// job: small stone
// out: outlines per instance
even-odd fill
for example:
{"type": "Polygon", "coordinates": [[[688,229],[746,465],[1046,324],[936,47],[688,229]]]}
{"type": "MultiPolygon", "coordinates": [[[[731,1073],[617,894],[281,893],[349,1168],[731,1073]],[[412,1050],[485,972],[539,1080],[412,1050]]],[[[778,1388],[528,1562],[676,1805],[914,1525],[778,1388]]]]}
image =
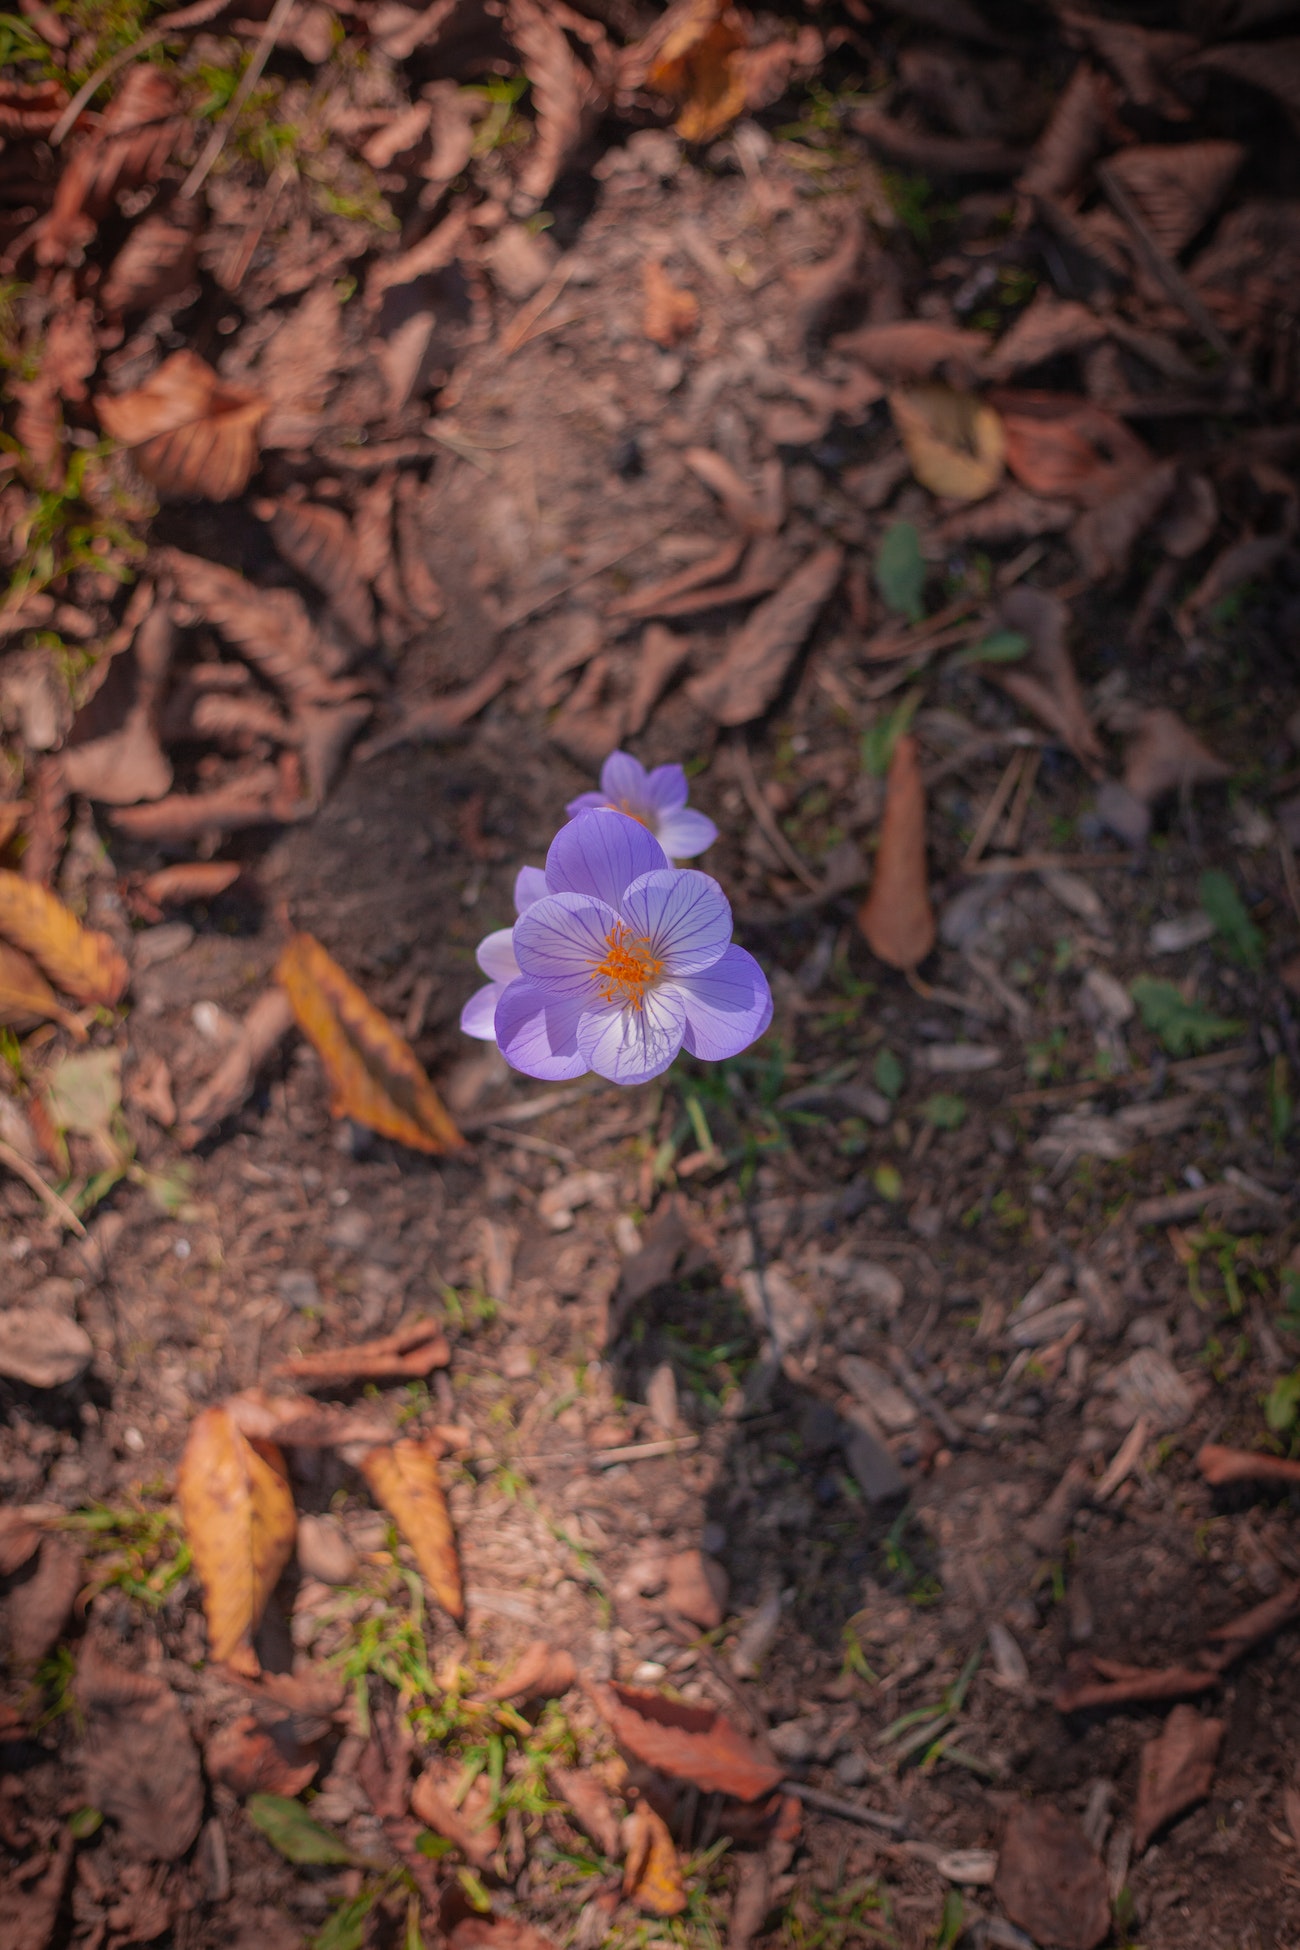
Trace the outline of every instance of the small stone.
{"type": "Polygon", "coordinates": [[[908,1482],[889,1450],[865,1430],[860,1428],[855,1430],[845,1448],[846,1461],[867,1502],[874,1506],[904,1501],[908,1492],[908,1482]]]}
{"type": "Polygon", "coordinates": [[[1151,928],[1147,943],[1148,952],[1154,955],[1167,955],[1179,953],[1210,939],[1216,930],[1209,914],[1199,910],[1158,922],[1151,928]]]}
{"type": "Polygon", "coordinates": [[[305,1269],[288,1269],[280,1275],[277,1285],[278,1293],[285,1304],[299,1311],[318,1311],[322,1304],[320,1291],[315,1277],[305,1269]]]}
{"type": "Polygon", "coordinates": [[[1117,780],[1105,780],[1098,791],[1095,808],[1097,817],[1107,829],[1132,847],[1141,847],[1149,836],[1152,820],[1150,809],[1117,780]]]}
{"type": "Polygon", "coordinates": [[[134,936],[131,946],[133,963],[138,973],[174,958],[185,951],[195,938],[195,930],[189,923],[174,921],[149,928],[134,936]]]}
{"type": "Polygon", "coordinates": [[[305,1514],[299,1518],[296,1545],[297,1560],[303,1574],[331,1586],[347,1584],[356,1574],[359,1563],[357,1553],[337,1520],[327,1516],[305,1514]]]}
{"type": "Polygon", "coordinates": [[[1116,1397],[1115,1426],[1130,1427],[1140,1415],[1154,1432],[1167,1432],[1182,1426],[1191,1418],[1199,1393],[1175,1369],[1167,1356],[1154,1347],[1141,1347],[1104,1378],[1099,1387],[1116,1397]]]}
{"type": "Polygon", "coordinates": [[[0,1311],[0,1374],[38,1388],[54,1388],[75,1381],[90,1365],[94,1357],[94,1346],[83,1328],[63,1312],[43,1307],[12,1307],[0,1311]]]}
{"type": "Polygon", "coordinates": [[[837,1780],[841,1785],[850,1788],[860,1786],[867,1778],[869,1770],[864,1756],[857,1749],[850,1749],[836,1756],[833,1770],[837,1780]]]}
{"type": "Polygon", "coordinates": [[[666,1584],[663,1601],[665,1607],[706,1630],[715,1630],[724,1620],[729,1592],[729,1580],[722,1566],[699,1550],[689,1550],[671,1556],[665,1568],[666,1584]]]}
{"type": "Polygon", "coordinates": [[[740,1288],[747,1309],[758,1326],[769,1330],[778,1350],[783,1354],[802,1345],[810,1336],[816,1323],[810,1304],[781,1267],[773,1264],[766,1267],[761,1276],[753,1267],[740,1273],[740,1288]]]}
{"type": "Polygon", "coordinates": [[[675,1374],[671,1363],[663,1362],[653,1371],[646,1386],[646,1402],[656,1427],[666,1435],[672,1435],[678,1427],[678,1392],[675,1374]]]}
{"type": "Polygon", "coordinates": [[[668,1670],[661,1662],[646,1660],[639,1663],[633,1670],[632,1679],[637,1685],[648,1686],[658,1685],[666,1676],[668,1670]]]}
{"type": "Polygon", "coordinates": [[[1108,970],[1093,965],[1087,971],[1082,986],[1087,997],[1102,1020],[1115,1027],[1121,1026],[1132,1019],[1136,1006],[1127,988],[1108,970]]]}
{"type": "Polygon", "coordinates": [[[344,1207],[330,1224],[325,1235],[328,1244],[341,1250],[354,1251],[364,1246],[369,1239],[372,1228],[370,1218],[362,1211],[344,1207]]]}
{"type": "Polygon", "coordinates": [[[838,1370],[841,1381],[871,1412],[875,1419],[887,1433],[897,1433],[915,1426],[919,1412],[910,1400],[875,1363],[855,1355],[846,1355],[839,1361],[838,1370]]]}
{"type": "Polygon", "coordinates": [[[820,1729],[814,1720],[791,1720],[772,1727],[768,1736],[768,1743],[778,1758],[788,1763],[799,1765],[808,1762],[813,1758],[818,1742],[820,1729]]]}
{"type": "Polygon", "coordinates": [[[500,1365],[503,1377],[509,1380],[519,1381],[527,1379],[533,1373],[535,1365],[535,1355],[532,1349],[521,1343],[514,1343],[506,1347],[502,1353],[500,1365]]]}

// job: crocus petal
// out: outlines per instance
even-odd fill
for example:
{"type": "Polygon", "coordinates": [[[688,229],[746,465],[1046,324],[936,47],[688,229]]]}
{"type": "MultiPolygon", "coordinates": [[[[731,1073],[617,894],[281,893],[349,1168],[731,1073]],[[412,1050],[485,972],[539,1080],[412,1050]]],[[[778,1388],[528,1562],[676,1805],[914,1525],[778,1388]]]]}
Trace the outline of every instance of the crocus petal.
{"type": "Polygon", "coordinates": [[[717,827],[707,816],[693,809],[683,807],[659,814],[655,835],[671,860],[693,858],[707,849],[717,838],[717,827]]]}
{"type": "Polygon", "coordinates": [[[590,1066],[577,1048],[577,1031],[583,1008],[578,998],[549,994],[522,978],[500,991],[495,1013],[495,1034],[503,1055],[514,1069],[543,1080],[564,1080],[584,1075],[590,1066]]]}
{"type": "Polygon", "coordinates": [[[494,983],[508,983],[517,977],[520,973],[513,946],[513,929],[506,928],[491,933],[481,941],[476,950],[476,959],[481,970],[494,983]]]}
{"type": "Polygon", "coordinates": [[[608,808],[582,814],[560,829],[549,850],[546,868],[547,882],[552,894],[570,893],[593,897],[617,910],[623,891],[633,879],[669,865],[667,856],[648,830],[634,819],[608,808]]]}
{"type": "Polygon", "coordinates": [[[644,796],[647,803],[659,815],[660,827],[664,816],[686,805],[689,787],[684,768],[678,764],[667,764],[654,768],[644,777],[644,796]]]}
{"type": "Polygon", "coordinates": [[[768,983],[757,961],[744,949],[733,944],[708,970],[679,978],[673,985],[683,1000],[686,1018],[684,1045],[688,1053],[708,1062],[735,1056],[757,1039],[768,1028],[774,1008],[768,983]]]}
{"type": "Polygon", "coordinates": [[[611,754],[604,762],[600,776],[601,790],[607,802],[617,807],[625,807],[640,816],[642,809],[650,803],[647,792],[647,774],[641,763],[629,754],[619,750],[611,754]]]}
{"type": "Polygon", "coordinates": [[[544,869],[526,866],[520,869],[516,878],[514,893],[516,913],[521,914],[536,901],[545,897],[549,890],[544,869]]]}
{"type": "Polygon", "coordinates": [[[595,993],[595,971],[608,954],[610,938],[619,925],[616,910],[589,896],[577,894],[550,895],[531,906],[518,920],[513,931],[514,949],[520,973],[532,983],[552,993],[589,996],[595,993]]]}
{"type": "Polygon", "coordinates": [[[463,1007],[460,1018],[460,1027],[463,1032],[473,1037],[487,1041],[496,1041],[495,1018],[497,1003],[504,990],[499,982],[492,982],[475,992],[463,1007]]]}
{"type": "Polygon", "coordinates": [[[667,987],[646,992],[639,1008],[600,1003],[584,1012],[578,1028],[578,1048],[590,1068],[611,1081],[625,1086],[643,1082],[666,1071],[681,1048],[685,1027],[684,1001],[674,988],[667,987]]]}
{"type": "Polygon", "coordinates": [[[586,811],[609,808],[610,802],[608,796],[602,791],[589,791],[566,803],[566,814],[571,819],[586,811]]]}
{"type": "Polygon", "coordinates": [[[622,913],[633,933],[647,939],[651,952],[669,978],[710,968],[723,954],[731,941],[732,919],[730,906],[717,882],[699,871],[672,868],[643,876],[624,891],[622,913]]]}

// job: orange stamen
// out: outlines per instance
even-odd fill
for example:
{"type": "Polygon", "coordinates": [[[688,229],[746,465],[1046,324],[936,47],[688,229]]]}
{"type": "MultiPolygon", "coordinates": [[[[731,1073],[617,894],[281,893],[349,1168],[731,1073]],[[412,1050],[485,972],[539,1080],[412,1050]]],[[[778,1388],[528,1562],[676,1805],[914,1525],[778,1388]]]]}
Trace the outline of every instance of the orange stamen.
{"type": "Polygon", "coordinates": [[[635,936],[620,922],[616,922],[607,935],[607,952],[603,960],[594,966],[593,972],[601,984],[600,993],[603,1000],[638,1010],[642,1009],[646,989],[654,985],[662,972],[663,964],[653,953],[649,938],[635,936]]]}

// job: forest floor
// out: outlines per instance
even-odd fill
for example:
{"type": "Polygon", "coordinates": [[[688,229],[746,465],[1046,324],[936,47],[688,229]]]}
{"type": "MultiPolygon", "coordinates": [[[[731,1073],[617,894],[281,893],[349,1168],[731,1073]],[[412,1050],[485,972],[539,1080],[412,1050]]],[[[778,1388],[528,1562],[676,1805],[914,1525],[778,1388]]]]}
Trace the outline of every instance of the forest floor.
{"type": "Polygon", "coordinates": [[[14,519],[0,689],[8,778],[0,893],[0,1159],[0,1611],[10,1674],[0,1706],[0,1939],[26,1950],[596,1945],[1253,1950],[1300,1942],[1299,1220],[1294,1185],[1300,959],[1300,562],[1287,404],[1300,356],[1294,145],[1260,63],[1287,74],[1297,46],[1229,7],[1138,27],[1063,13],[1050,45],[1008,8],[811,6],[789,21],[716,7],[277,6],[274,24],[199,20],[111,80],[62,150],[51,134],[76,85],[147,22],[24,4],[0,90],[11,408],[2,501],[14,519]],[[512,920],[512,891],[614,748],[683,765],[720,838],[704,857],[774,988],[774,1025],[746,1055],[637,1086],[533,1083],[458,1030],[480,937],[512,920]],[[275,970],[306,933],[413,1049],[466,1146],[400,1145],[351,1116],[275,970]],[[299,1515],[295,1554],[257,1599],[259,1509],[206,1608],[175,1484],[183,1451],[217,1427],[245,1460],[275,1437],[299,1515]],[[401,1517],[377,1508],[375,1454],[419,1438],[440,1462],[465,1604],[435,1603],[401,1517]],[[894,843],[895,907],[862,909],[913,767],[925,789],[925,846],[894,843]],[[270,56],[199,190],[185,183],[257,46],[270,56]],[[282,1363],[323,1353],[337,1412],[294,1401],[282,1363]],[[143,71],[161,95],[114,129],[111,102],[143,71]],[[210,1656],[222,1596],[245,1611],[234,1657],[210,1656]],[[694,1706],[656,1747],[650,1694],[694,1706]],[[411,1355],[349,1355],[420,1320],[411,1355]]]}

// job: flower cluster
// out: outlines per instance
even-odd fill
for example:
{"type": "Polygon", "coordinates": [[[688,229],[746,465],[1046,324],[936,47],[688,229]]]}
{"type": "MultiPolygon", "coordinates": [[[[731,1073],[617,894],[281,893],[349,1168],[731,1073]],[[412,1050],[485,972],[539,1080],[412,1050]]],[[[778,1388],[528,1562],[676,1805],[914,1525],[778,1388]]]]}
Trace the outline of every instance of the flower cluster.
{"type": "Polygon", "coordinates": [[[566,808],[571,817],[550,846],[545,869],[523,868],[516,879],[516,924],[485,937],[476,954],[489,982],[466,1003],[460,1025],[470,1035],[496,1041],[511,1066],[534,1077],[559,1081],[594,1072],[619,1084],[642,1083],[667,1069],[680,1050],[709,1061],[736,1055],[764,1032],[772,1017],[772,1000],[766,980],[754,957],[731,941],[731,908],[717,882],[698,870],[675,867],[668,856],[693,857],[717,836],[711,822],[686,806],[687,784],[681,766],[666,766],[649,773],[627,754],[614,753],[602,769],[600,794],[584,794],[566,808]]]}

